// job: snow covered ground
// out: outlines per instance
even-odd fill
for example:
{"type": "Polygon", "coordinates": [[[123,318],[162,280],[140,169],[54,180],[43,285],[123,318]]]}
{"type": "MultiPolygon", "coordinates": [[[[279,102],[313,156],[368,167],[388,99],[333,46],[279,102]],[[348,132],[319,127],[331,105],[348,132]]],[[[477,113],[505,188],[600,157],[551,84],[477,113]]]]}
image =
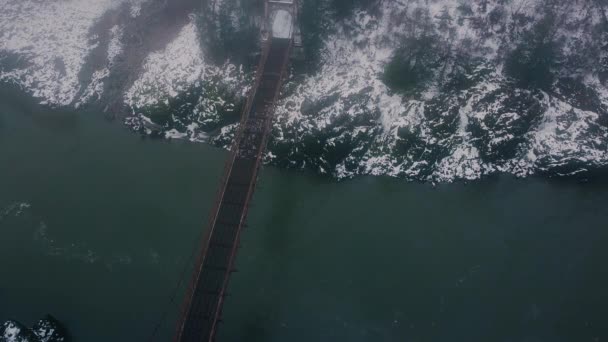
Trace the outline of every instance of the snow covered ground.
{"type": "MultiPolygon", "coordinates": [[[[506,172],[525,177],[540,172],[571,175],[608,165],[608,128],[599,121],[606,113],[608,102],[602,97],[603,112],[584,110],[573,105],[575,99],[533,90],[514,88],[503,72],[504,54],[518,42],[506,33],[500,34],[502,25],[514,25],[512,17],[506,16],[495,25],[487,24],[494,13],[520,13],[533,22],[539,14],[540,1],[513,1],[505,7],[491,1],[476,28],[472,20],[457,21],[462,2],[445,0],[427,1],[383,2],[373,14],[360,10],[326,39],[322,52],[322,64],[320,73],[306,77],[279,104],[275,129],[278,133],[273,147],[282,151],[283,158],[273,155],[272,161],[291,167],[307,167],[342,178],[362,174],[400,176],[412,179],[445,182],[461,179],[471,180],[498,172],[506,172]],[[383,72],[406,33],[415,35],[421,24],[413,29],[408,26],[419,17],[427,17],[436,28],[433,33],[456,49],[466,41],[476,42],[466,57],[483,59],[466,78],[477,79],[469,88],[449,93],[442,86],[441,81],[432,80],[417,94],[407,96],[397,95],[388,88],[383,80],[383,72]],[[310,153],[306,145],[317,145],[318,154],[308,158],[301,154],[310,153]],[[512,100],[526,102],[529,107],[513,108],[512,100]],[[533,111],[538,116],[533,120],[525,117],[533,111]],[[447,18],[446,29],[441,30],[442,18],[447,18]],[[510,152],[495,152],[509,145],[510,152]],[[530,125],[522,132],[519,125],[530,125]],[[341,159],[329,161],[339,153],[341,159]]],[[[588,3],[563,9],[567,20],[586,18],[588,26],[599,20],[588,3]]],[[[566,42],[592,38],[578,28],[574,30],[561,29],[559,33],[566,42]]],[[[605,93],[606,87],[595,80],[593,87],[600,95],[605,93]]],[[[472,2],[470,15],[481,11],[479,2],[472,2]]],[[[447,62],[442,71],[449,75],[452,62],[447,62]]]]}
{"type": "Polygon", "coordinates": [[[45,104],[66,106],[72,104],[82,86],[79,79],[79,74],[87,56],[98,43],[95,36],[90,36],[89,32],[95,22],[106,12],[117,7],[122,2],[118,0],[76,0],[54,1],[12,0],[1,0],[0,5],[0,51],[4,54],[9,54],[18,60],[18,67],[10,70],[0,70],[0,80],[16,83],[31,93],[45,104]]]}
{"type": "MultiPolygon", "coordinates": [[[[608,91],[597,71],[577,61],[581,50],[592,54],[597,43],[596,31],[603,19],[591,1],[562,2],[554,9],[561,25],[555,30],[562,58],[556,80],[549,90],[517,86],[505,71],[505,59],[542,20],[540,0],[482,1],[463,2],[456,0],[411,0],[407,1],[382,1],[372,10],[356,10],[346,19],[333,23],[322,40],[319,71],[308,74],[292,75],[277,106],[274,129],[267,160],[279,166],[311,169],[341,178],[363,174],[396,176],[414,180],[448,182],[460,179],[473,180],[499,171],[524,176],[540,173],[572,175],[608,165],[608,91]],[[405,94],[389,87],[384,72],[404,43],[432,35],[435,52],[441,64],[434,66],[426,83],[405,94]],[[573,86],[563,79],[581,80],[573,86]]],[[[91,53],[101,42],[92,29],[105,13],[124,5],[133,19],[141,15],[143,0],[54,0],[42,2],[30,0],[0,0],[0,80],[18,84],[45,104],[57,106],[75,106],[103,100],[104,87],[116,61],[124,52],[125,44],[133,44],[133,34],[118,23],[109,28],[106,61],[86,79],[81,79],[81,73],[91,53]]],[[[145,134],[159,133],[166,137],[227,144],[234,129],[234,117],[248,89],[252,75],[228,60],[223,63],[212,62],[202,42],[205,34],[195,15],[163,49],[151,51],[123,95],[124,104],[132,115],[125,120],[128,125],[145,134]]],[[[273,31],[278,35],[289,35],[281,17],[273,31]]],[[[240,25],[239,18],[232,16],[231,23],[240,25]]],[[[608,56],[608,51],[598,51],[598,55],[608,56]]]]}
{"type": "Polygon", "coordinates": [[[156,104],[167,100],[167,98],[174,97],[183,92],[193,84],[201,79],[205,70],[204,57],[198,41],[196,25],[192,22],[182,29],[176,39],[163,50],[150,54],[145,61],[142,73],[125,95],[125,102],[134,107],[142,107],[156,104]]]}

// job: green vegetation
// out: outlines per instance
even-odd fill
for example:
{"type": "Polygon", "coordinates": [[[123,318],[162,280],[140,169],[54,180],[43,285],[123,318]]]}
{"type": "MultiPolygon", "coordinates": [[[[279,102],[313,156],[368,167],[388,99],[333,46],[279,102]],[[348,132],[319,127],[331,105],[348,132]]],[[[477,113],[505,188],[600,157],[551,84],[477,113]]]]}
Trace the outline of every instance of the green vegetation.
{"type": "Polygon", "coordinates": [[[196,123],[202,132],[215,132],[221,128],[239,121],[243,100],[231,90],[221,86],[221,79],[211,79],[201,85],[194,85],[185,91],[180,93],[176,97],[172,97],[153,105],[137,109],[147,117],[157,126],[155,134],[173,129],[186,133],[189,123],[196,123]]]}
{"type": "Polygon", "coordinates": [[[216,63],[220,64],[227,60],[230,60],[237,64],[242,64],[247,67],[253,66],[251,56],[259,51],[259,30],[255,22],[256,15],[260,15],[263,8],[263,0],[226,0],[220,3],[219,11],[212,10],[210,2],[205,5],[199,17],[200,37],[207,51],[206,52],[216,63]]]}
{"type": "Polygon", "coordinates": [[[507,57],[505,63],[505,70],[506,74],[515,80],[518,86],[526,88],[534,87],[546,90],[550,88],[555,78],[554,69],[557,65],[558,45],[554,39],[555,17],[549,12],[545,18],[536,24],[534,28],[525,33],[521,42],[507,57]]]}
{"type": "Polygon", "coordinates": [[[394,90],[406,93],[418,89],[431,79],[434,69],[440,66],[442,59],[439,46],[440,42],[437,36],[431,35],[424,35],[420,37],[410,37],[406,38],[402,45],[397,51],[386,67],[384,75],[384,80],[387,85],[394,90]]]}
{"type": "Polygon", "coordinates": [[[530,131],[541,118],[545,110],[541,104],[542,94],[536,90],[524,90],[506,86],[505,87],[492,92],[485,95],[483,99],[474,105],[473,110],[489,113],[481,118],[471,118],[468,128],[474,138],[475,144],[483,160],[492,163],[501,163],[516,157],[521,144],[525,142],[525,134],[530,131]]]}
{"type": "Polygon", "coordinates": [[[304,56],[305,58],[304,65],[301,66],[304,72],[309,72],[315,69],[319,63],[319,53],[322,46],[324,37],[327,35],[330,25],[330,19],[326,11],[327,4],[327,0],[304,0],[302,4],[300,15],[300,26],[302,37],[302,42],[304,49],[304,56]]]}
{"type": "Polygon", "coordinates": [[[336,16],[339,18],[343,18],[349,16],[357,8],[365,8],[370,6],[377,2],[377,0],[331,0],[331,8],[336,16]]]}
{"type": "Polygon", "coordinates": [[[350,16],[355,9],[360,8],[369,8],[379,0],[303,0],[299,19],[299,23],[301,31],[305,57],[304,65],[297,65],[296,68],[302,68],[304,72],[314,72],[319,65],[320,51],[323,45],[323,41],[331,31],[335,25],[335,21],[341,20],[350,16]]]}

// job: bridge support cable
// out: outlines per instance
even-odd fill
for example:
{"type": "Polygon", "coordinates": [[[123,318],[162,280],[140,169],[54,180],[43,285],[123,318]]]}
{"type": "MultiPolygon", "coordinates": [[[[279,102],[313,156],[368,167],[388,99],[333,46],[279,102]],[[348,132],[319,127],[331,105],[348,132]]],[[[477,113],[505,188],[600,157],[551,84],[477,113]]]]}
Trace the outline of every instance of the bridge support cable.
{"type": "Polygon", "coordinates": [[[249,95],[238,130],[222,175],[220,186],[210,220],[209,229],[201,244],[202,248],[195,264],[193,277],[186,292],[182,311],[174,341],[179,342],[199,342],[214,341],[218,325],[221,321],[221,313],[231,273],[235,272],[234,265],[241,233],[244,226],[268,139],[271,131],[273,115],[273,106],[278,96],[287,66],[293,39],[272,38],[265,41],[256,74],[255,82],[249,95]]]}

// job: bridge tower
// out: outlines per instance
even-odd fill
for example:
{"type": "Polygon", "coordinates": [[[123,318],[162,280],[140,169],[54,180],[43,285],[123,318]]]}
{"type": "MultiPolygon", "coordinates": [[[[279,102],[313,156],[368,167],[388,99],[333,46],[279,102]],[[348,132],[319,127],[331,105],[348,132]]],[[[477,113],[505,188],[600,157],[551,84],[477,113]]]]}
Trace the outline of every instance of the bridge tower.
{"type": "Polygon", "coordinates": [[[288,33],[289,38],[293,40],[293,47],[300,48],[302,45],[301,35],[298,23],[299,15],[299,8],[297,0],[266,0],[265,4],[264,13],[266,20],[264,20],[262,28],[262,41],[266,41],[268,39],[273,37],[278,38],[287,38],[282,29],[287,27],[283,26],[289,23],[290,29],[288,33]]]}

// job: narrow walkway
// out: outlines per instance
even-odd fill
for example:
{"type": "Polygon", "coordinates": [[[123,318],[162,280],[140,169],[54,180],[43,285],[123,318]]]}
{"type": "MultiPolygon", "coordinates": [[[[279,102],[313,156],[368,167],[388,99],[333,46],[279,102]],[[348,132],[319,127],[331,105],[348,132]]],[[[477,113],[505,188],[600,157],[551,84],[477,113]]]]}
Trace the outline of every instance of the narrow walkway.
{"type": "Polygon", "coordinates": [[[248,99],[238,133],[225,168],[215,208],[212,213],[210,228],[195,266],[193,279],[186,295],[184,309],[175,339],[181,342],[192,342],[213,341],[221,318],[222,305],[225,298],[230,275],[233,271],[236,253],[238,248],[240,235],[245,223],[248,209],[255,187],[258,173],[271,129],[273,113],[273,105],[278,95],[289,57],[292,42],[292,38],[273,38],[265,42],[259,65],[256,74],[256,81],[248,99]]]}

